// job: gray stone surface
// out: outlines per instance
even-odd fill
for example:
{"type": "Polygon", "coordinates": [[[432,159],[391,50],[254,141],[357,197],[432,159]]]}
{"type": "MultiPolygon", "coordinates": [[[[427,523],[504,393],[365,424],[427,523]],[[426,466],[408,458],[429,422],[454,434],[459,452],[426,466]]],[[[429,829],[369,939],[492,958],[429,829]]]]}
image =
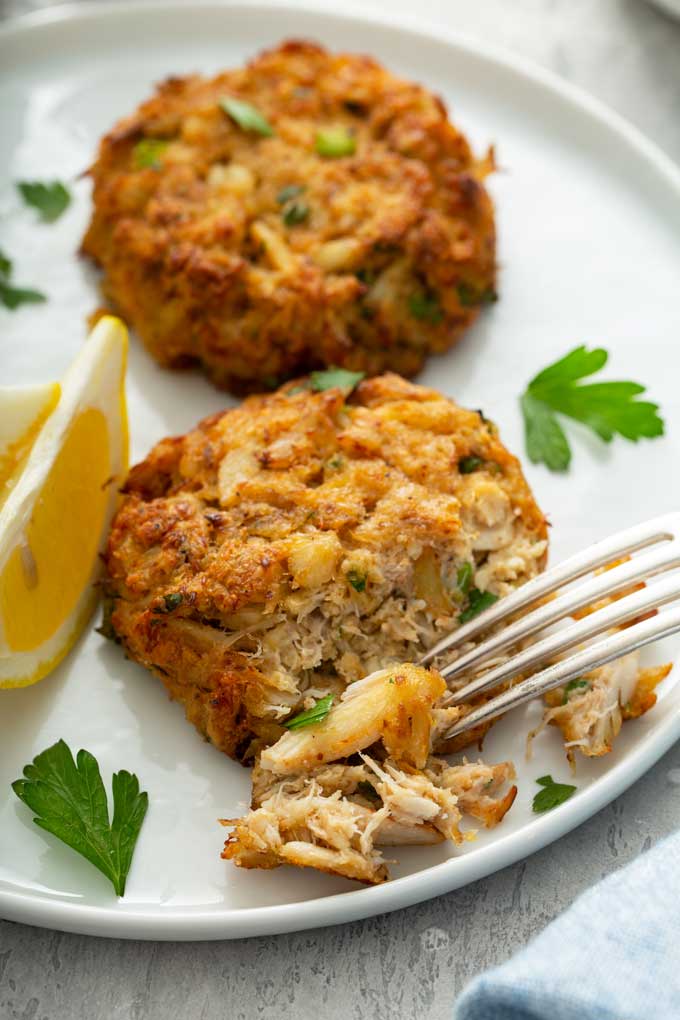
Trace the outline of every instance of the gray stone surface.
{"type": "MultiPolygon", "coordinates": [[[[588,886],[677,828],[680,814],[680,751],[677,747],[620,799],[555,845],[483,881],[430,902],[371,920],[308,933],[223,943],[138,943],[88,938],[0,922],[0,1020],[166,1020],[173,1017],[201,1020],[276,1020],[293,1014],[299,1020],[349,1020],[409,1018],[440,1020],[450,1016],[453,999],[474,974],[518,950],[588,886]]],[[[640,0],[454,0],[419,0],[417,7],[423,19],[446,24],[529,57],[590,91],[636,123],[674,158],[680,160],[680,27],[640,0]]],[[[0,0],[0,12],[4,18],[48,5],[37,0],[0,0]]],[[[406,0],[381,0],[396,12],[413,6],[406,0]]]]}

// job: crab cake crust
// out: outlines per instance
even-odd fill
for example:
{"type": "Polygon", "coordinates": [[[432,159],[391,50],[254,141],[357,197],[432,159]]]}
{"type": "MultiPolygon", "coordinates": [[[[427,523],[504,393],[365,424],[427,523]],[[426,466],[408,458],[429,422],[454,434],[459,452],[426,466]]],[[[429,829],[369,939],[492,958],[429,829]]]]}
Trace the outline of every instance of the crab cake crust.
{"type": "Polygon", "coordinates": [[[524,479],[518,462],[503,446],[492,423],[434,392],[389,374],[361,382],[351,395],[338,387],[315,393],[307,383],[286,386],[274,394],[249,398],[239,407],[207,419],[185,436],[163,440],[130,473],[122,504],[114,520],[105,556],[112,625],[130,656],[157,674],[200,731],[225,752],[243,760],[280,737],[284,720],[330,691],[338,695],[351,682],[390,663],[413,661],[456,625],[474,587],[501,596],[534,575],[544,566],[547,525],[524,479]]]}
{"type": "Polygon", "coordinates": [[[132,115],[120,121],[102,141],[92,169],[94,212],[81,249],[104,268],[104,294],[138,333],[153,356],[167,367],[199,362],[219,386],[239,390],[272,385],[313,368],[333,364],[374,374],[390,369],[412,376],[429,353],[447,350],[477,317],[480,306],[495,297],[495,242],[493,205],[481,182],[493,167],[493,155],[476,160],[465,137],[449,122],[444,104],[421,86],[395,78],[370,57],[329,53],[313,43],[290,41],[259,56],[243,69],[224,72],[212,80],[197,76],[169,79],[132,115]],[[274,134],[242,129],[219,105],[224,97],[246,101],[264,115],[274,134]],[[355,152],[337,158],[317,153],[318,132],[347,131],[355,152]]]}

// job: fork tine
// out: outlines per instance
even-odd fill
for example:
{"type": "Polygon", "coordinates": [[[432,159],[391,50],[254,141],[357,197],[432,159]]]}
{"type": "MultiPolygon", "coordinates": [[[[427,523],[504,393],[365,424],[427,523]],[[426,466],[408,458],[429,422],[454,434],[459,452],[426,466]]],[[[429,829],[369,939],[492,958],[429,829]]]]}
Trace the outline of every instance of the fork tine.
{"type": "Polygon", "coordinates": [[[680,631],[680,605],[662,612],[650,619],[637,623],[626,629],[607,636],[602,640],[550,666],[513,687],[468,714],[445,733],[443,739],[451,739],[484,722],[503,714],[516,707],[594,669],[657,640],[667,637],[680,631]]]}
{"type": "MultiPolygon", "coordinates": [[[[659,581],[651,586],[632,593],[579,621],[554,633],[479,676],[447,697],[447,704],[460,704],[491,688],[495,687],[545,663],[556,656],[608,630],[625,624],[647,612],[680,598],[680,578],[675,574],[659,581]]],[[[447,673],[446,669],[440,671],[445,678],[447,673]]]]}
{"type": "Polygon", "coordinates": [[[680,526],[680,514],[668,514],[625,530],[599,542],[580,552],[528,582],[444,638],[434,646],[421,658],[420,663],[426,665],[444,651],[457,647],[512,614],[570,582],[621,557],[660,541],[673,539],[680,526]]]}
{"type": "Polygon", "coordinates": [[[601,598],[619,593],[634,584],[667,570],[680,567],[680,542],[674,541],[658,548],[654,548],[570,590],[523,616],[507,627],[492,635],[479,645],[440,671],[449,680],[480,664],[540,630],[571,615],[601,598]]]}

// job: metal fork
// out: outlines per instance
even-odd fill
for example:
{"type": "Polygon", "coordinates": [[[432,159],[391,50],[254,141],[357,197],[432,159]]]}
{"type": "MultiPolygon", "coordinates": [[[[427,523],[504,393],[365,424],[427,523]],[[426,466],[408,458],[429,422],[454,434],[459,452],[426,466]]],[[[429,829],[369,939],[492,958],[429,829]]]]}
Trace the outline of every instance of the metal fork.
{"type": "Polygon", "coordinates": [[[552,663],[470,712],[446,732],[445,738],[454,737],[630,652],[680,631],[680,575],[671,573],[680,567],[680,513],[671,513],[623,531],[593,545],[523,585],[439,642],[422,657],[421,664],[427,665],[444,652],[451,652],[511,617],[525,613],[439,671],[449,682],[474,670],[550,626],[608,596],[617,595],[642,582],[645,586],[538,640],[454,690],[446,697],[449,705],[458,704],[548,663],[552,663]],[[532,604],[568,585],[565,591],[531,611],[532,604]],[[631,558],[594,577],[591,572],[625,557],[631,558]],[[658,609],[651,618],[640,620],[623,630],[611,630],[658,609]],[[552,662],[558,655],[583,644],[575,653],[552,662]],[[604,638],[590,642],[605,632],[604,638]]]}

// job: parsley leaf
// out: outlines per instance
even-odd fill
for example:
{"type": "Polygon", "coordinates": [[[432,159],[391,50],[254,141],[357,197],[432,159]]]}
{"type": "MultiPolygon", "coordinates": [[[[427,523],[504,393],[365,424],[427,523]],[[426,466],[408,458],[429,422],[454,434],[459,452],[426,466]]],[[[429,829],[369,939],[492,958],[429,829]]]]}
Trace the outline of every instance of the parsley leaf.
{"type": "Polygon", "coordinates": [[[364,592],[366,588],[366,580],[367,582],[366,574],[355,568],[353,568],[347,571],[347,578],[352,587],[358,592],[364,592]]]}
{"type": "Polygon", "coordinates": [[[459,615],[459,623],[464,624],[475,617],[495,603],[498,599],[498,596],[488,591],[481,591],[476,588],[471,588],[468,592],[468,607],[459,615]]]}
{"type": "Polygon", "coordinates": [[[577,678],[570,681],[565,685],[562,705],[566,705],[570,699],[570,694],[575,690],[581,688],[590,688],[590,682],[581,678],[577,678]]]}
{"type": "Polygon", "coordinates": [[[456,288],[460,304],[464,307],[475,307],[480,305],[493,303],[498,300],[498,296],[494,289],[490,287],[481,290],[462,280],[456,288]]]}
{"type": "Polygon", "coordinates": [[[171,613],[181,605],[183,601],[183,594],[179,592],[176,592],[163,595],[163,605],[153,609],[153,612],[157,614],[164,614],[171,613]]]}
{"type": "Polygon", "coordinates": [[[0,279],[0,302],[10,310],[14,310],[21,305],[27,303],[41,303],[47,300],[46,296],[41,292],[33,289],[25,288],[17,288],[12,286],[5,280],[0,279]]]}
{"type": "Polygon", "coordinates": [[[222,97],[218,102],[223,111],[231,117],[242,130],[255,133],[265,137],[271,137],[275,133],[270,124],[259,110],[248,102],[231,97],[222,97]]]}
{"type": "Polygon", "coordinates": [[[417,293],[411,295],[408,300],[408,306],[410,314],[418,320],[434,325],[440,324],[445,317],[438,298],[435,294],[427,293],[417,293]]]}
{"type": "Polygon", "coordinates": [[[110,823],[107,796],[96,759],[86,750],[79,750],[75,763],[70,748],[62,739],[34,758],[33,762],[24,768],[24,777],[11,784],[15,794],[36,814],[35,823],[61,840],[94,865],[110,880],[118,896],[123,896],[135,846],[148,806],[148,794],[140,791],[137,777],[124,770],[114,774],[112,780],[113,802],[113,818],[110,823]]]}
{"type": "Polygon", "coordinates": [[[329,694],[317,701],[313,707],[284,722],[283,725],[288,729],[293,730],[297,730],[323,721],[330,712],[333,700],[333,695],[329,694]]]}
{"type": "Polygon", "coordinates": [[[546,368],[532,379],[520,400],[524,421],[527,452],[532,463],[544,462],[552,471],[566,471],[571,461],[571,446],[555,413],[569,417],[584,424],[607,443],[617,434],[633,442],[641,438],[654,438],[664,433],[664,422],[658,414],[658,405],[636,399],[646,388],[634,382],[609,382],[578,385],[579,381],[601,370],[608,360],[607,352],[600,348],[589,351],[582,345],[546,368]]]}
{"type": "Polygon", "coordinates": [[[461,474],[467,474],[475,472],[481,468],[484,464],[484,459],[472,455],[463,457],[458,461],[458,469],[461,474]]]}
{"type": "Polygon", "coordinates": [[[332,367],[323,371],[315,371],[310,374],[310,379],[311,389],[315,391],[320,392],[336,387],[349,391],[353,390],[356,386],[365,376],[365,372],[354,372],[340,368],[332,367]]]}
{"type": "Polygon", "coordinates": [[[41,219],[49,224],[59,218],[69,205],[71,201],[70,193],[63,183],[56,181],[49,183],[37,181],[17,182],[17,187],[26,204],[32,206],[38,210],[41,219]]]}
{"type": "Polygon", "coordinates": [[[13,287],[9,281],[12,271],[12,261],[5,253],[0,250],[0,303],[9,309],[14,310],[22,304],[42,302],[47,300],[43,293],[33,289],[13,287]]]}
{"type": "Polygon", "coordinates": [[[308,218],[310,211],[309,207],[305,202],[294,202],[288,204],[284,210],[282,216],[283,221],[286,226],[293,226],[302,223],[308,218]]]}
{"type": "Polygon", "coordinates": [[[533,812],[540,813],[553,809],[568,800],[576,791],[577,787],[569,784],[556,783],[549,774],[536,779],[536,783],[543,787],[533,798],[533,812]]]}
{"type": "Polygon", "coordinates": [[[281,205],[283,205],[302,194],[306,189],[305,185],[292,184],[282,188],[276,195],[276,202],[281,205]]]}
{"type": "Polygon", "coordinates": [[[143,138],[136,143],[132,151],[133,162],[135,169],[150,169],[159,170],[161,167],[161,158],[169,143],[166,139],[147,138],[143,138]]]}

